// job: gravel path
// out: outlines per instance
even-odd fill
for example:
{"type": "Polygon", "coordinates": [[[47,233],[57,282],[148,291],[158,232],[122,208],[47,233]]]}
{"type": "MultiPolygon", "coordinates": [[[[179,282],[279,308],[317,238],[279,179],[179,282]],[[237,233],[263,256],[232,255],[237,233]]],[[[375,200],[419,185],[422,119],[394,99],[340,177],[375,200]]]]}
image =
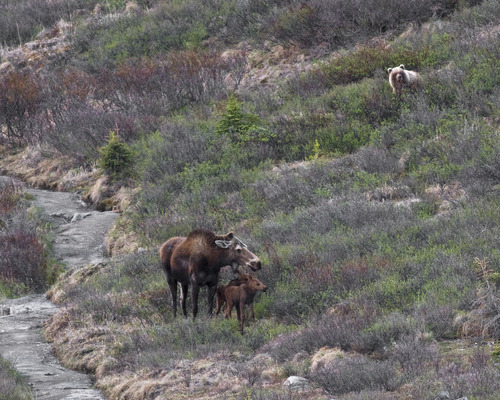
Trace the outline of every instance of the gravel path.
{"type": "MultiPolygon", "coordinates": [[[[33,391],[35,400],[59,400],[63,399],[74,400],[104,400],[102,393],[92,387],[91,379],[87,375],[64,368],[52,354],[51,345],[45,341],[41,333],[43,322],[56,313],[57,307],[41,294],[6,300],[0,303],[0,354],[11,361],[19,372],[26,376],[33,391]]],[[[57,257],[69,267],[80,267],[87,264],[101,261],[105,258],[104,237],[118,215],[112,212],[101,213],[88,209],[77,195],[29,188],[25,190],[35,197],[34,205],[41,208],[56,228],[55,251],[57,257]]]]}

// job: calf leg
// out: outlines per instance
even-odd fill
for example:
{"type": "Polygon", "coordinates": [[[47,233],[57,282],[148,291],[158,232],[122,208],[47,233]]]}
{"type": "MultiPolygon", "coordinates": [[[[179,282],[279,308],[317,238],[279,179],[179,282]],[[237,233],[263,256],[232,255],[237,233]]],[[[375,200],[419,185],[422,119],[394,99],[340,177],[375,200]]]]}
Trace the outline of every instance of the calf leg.
{"type": "Polygon", "coordinates": [[[233,307],[233,303],[231,299],[226,298],[226,305],[224,310],[225,314],[225,318],[228,319],[231,317],[231,312],[233,307]]]}
{"type": "Polygon", "coordinates": [[[238,318],[240,326],[240,331],[242,335],[243,333],[245,317],[245,304],[244,302],[240,302],[239,307],[237,310],[238,312],[238,318]]]}
{"type": "Polygon", "coordinates": [[[249,320],[253,321],[255,320],[254,315],[253,303],[254,302],[250,303],[249,308],[249,320]]]}

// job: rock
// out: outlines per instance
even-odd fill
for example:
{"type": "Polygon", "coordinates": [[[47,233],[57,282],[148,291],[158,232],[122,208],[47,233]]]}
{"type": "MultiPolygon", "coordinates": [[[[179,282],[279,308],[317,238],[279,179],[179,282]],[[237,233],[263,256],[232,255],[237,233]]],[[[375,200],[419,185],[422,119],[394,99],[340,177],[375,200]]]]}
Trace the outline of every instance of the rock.
{"type": "Polygon", "coordinates": [[[298,376],[291,376],[284,382],[283,386],[291,390],[306,390],[310,388],[310,385],[308,380],[302,377],[298,376]]]}
{"type": "Polygon", "coordinates": [[[85,218],[90,216],[92,214],[90,213],[75,213],[72,218],[71,221],[72,222],[76,222],[81,220],[85,218]]]}
{"type": "Polygon", "coordinates": [[[54,212],[56,213],[52,213],[48,216],[55,218],[62,218],[66,219],[66,216],[64,212],[54,212]]]}
{"type": "Polygon", "coordinates": [[[444,391],[439,392],[437,396],[436,396],[434,400],[446,400],[450,399],[450,395],[448,391],[444,391]]]}
{"type": "Polygon", "coordinates": [[[83,219],[83,215],[80,213],[75,213],[72,218],[71,221],[72,222],[74,222],[79,221],[83,219]]]}

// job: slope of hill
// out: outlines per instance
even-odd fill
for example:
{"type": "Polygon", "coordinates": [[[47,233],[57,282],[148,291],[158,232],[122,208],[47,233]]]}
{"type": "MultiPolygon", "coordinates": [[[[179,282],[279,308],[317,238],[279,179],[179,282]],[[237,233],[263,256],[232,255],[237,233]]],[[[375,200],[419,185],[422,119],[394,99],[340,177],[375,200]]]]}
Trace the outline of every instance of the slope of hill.
{"type": "MultiPolygon", "coordinates": [[[[428,1],[404,3],[393,1],[215,1],[159,1],[132,3],[112,2],[113,9],[99,9],[89,0],[66,12],[72,29],[50,33],[66,45],[49,58],[13,56],[16,52],[4,49],[0,91],[0,122],[5,153],[23,145],[35,170],[49,152],[64,158],[66,167],[44,180],[49,187],[71,168],[79,186],[102,208],[119,207],[124,212],[108,240],[111,253],[147,248],[103,267],[98,274],[65,277],[52,292],[54,299],[68,306],[46,328],[61,357],[70,366],[95,373],[98,385],[111,398],[222,398],[283,399],[304,397],[280,387],[289,374],[308,378],[307,397],[355,399],[435,398],[447,391],[449,398],[493,399],[498,397],[499,282],[500,78],[500,6],[497,1],[428,1]],[[235,231],[264,262],[258,277],[271,289],[256,300],[256,320],[241,337],[234,321],[201,317],[195,321],[172,319],[166,282],[158,266],[157,247],[170,236],[184,235],[200,225],[218,232],[235,231]],[[394,95],[387,80],[386,68],[401,65],[419,72],[425,85],[420,90],[394,95]]],[[[15,158],[3,156],[1,168],[12,172],[15,158]]]]}

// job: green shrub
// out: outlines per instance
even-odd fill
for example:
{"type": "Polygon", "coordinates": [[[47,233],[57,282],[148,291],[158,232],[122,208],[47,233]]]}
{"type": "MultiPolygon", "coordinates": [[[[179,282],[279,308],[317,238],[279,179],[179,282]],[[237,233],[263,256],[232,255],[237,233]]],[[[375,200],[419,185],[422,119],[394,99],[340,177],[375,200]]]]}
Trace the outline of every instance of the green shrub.
{"type": "Polygon", "coordinates": [[[231,95],[228,100],[225,109],[216,125],[216,134],[228,136],[233,143],[244,143],[254,141],[266,142],[275,136],[265,128],[263,126],[263,121],[261,121],[259,117],[253,114],[243,112],[243,104],[233,95],[231,95]]]}
{"type": "Polygon", "coordinates": [[[99,166],[114,180],[125,178],[131,175],[133,163],[133,154],[130,148],[127,144],[123,143],[115,132],[111,131],[108,140],[107,144],[99,149],[101,157],[98,161],[99,166]]]}

